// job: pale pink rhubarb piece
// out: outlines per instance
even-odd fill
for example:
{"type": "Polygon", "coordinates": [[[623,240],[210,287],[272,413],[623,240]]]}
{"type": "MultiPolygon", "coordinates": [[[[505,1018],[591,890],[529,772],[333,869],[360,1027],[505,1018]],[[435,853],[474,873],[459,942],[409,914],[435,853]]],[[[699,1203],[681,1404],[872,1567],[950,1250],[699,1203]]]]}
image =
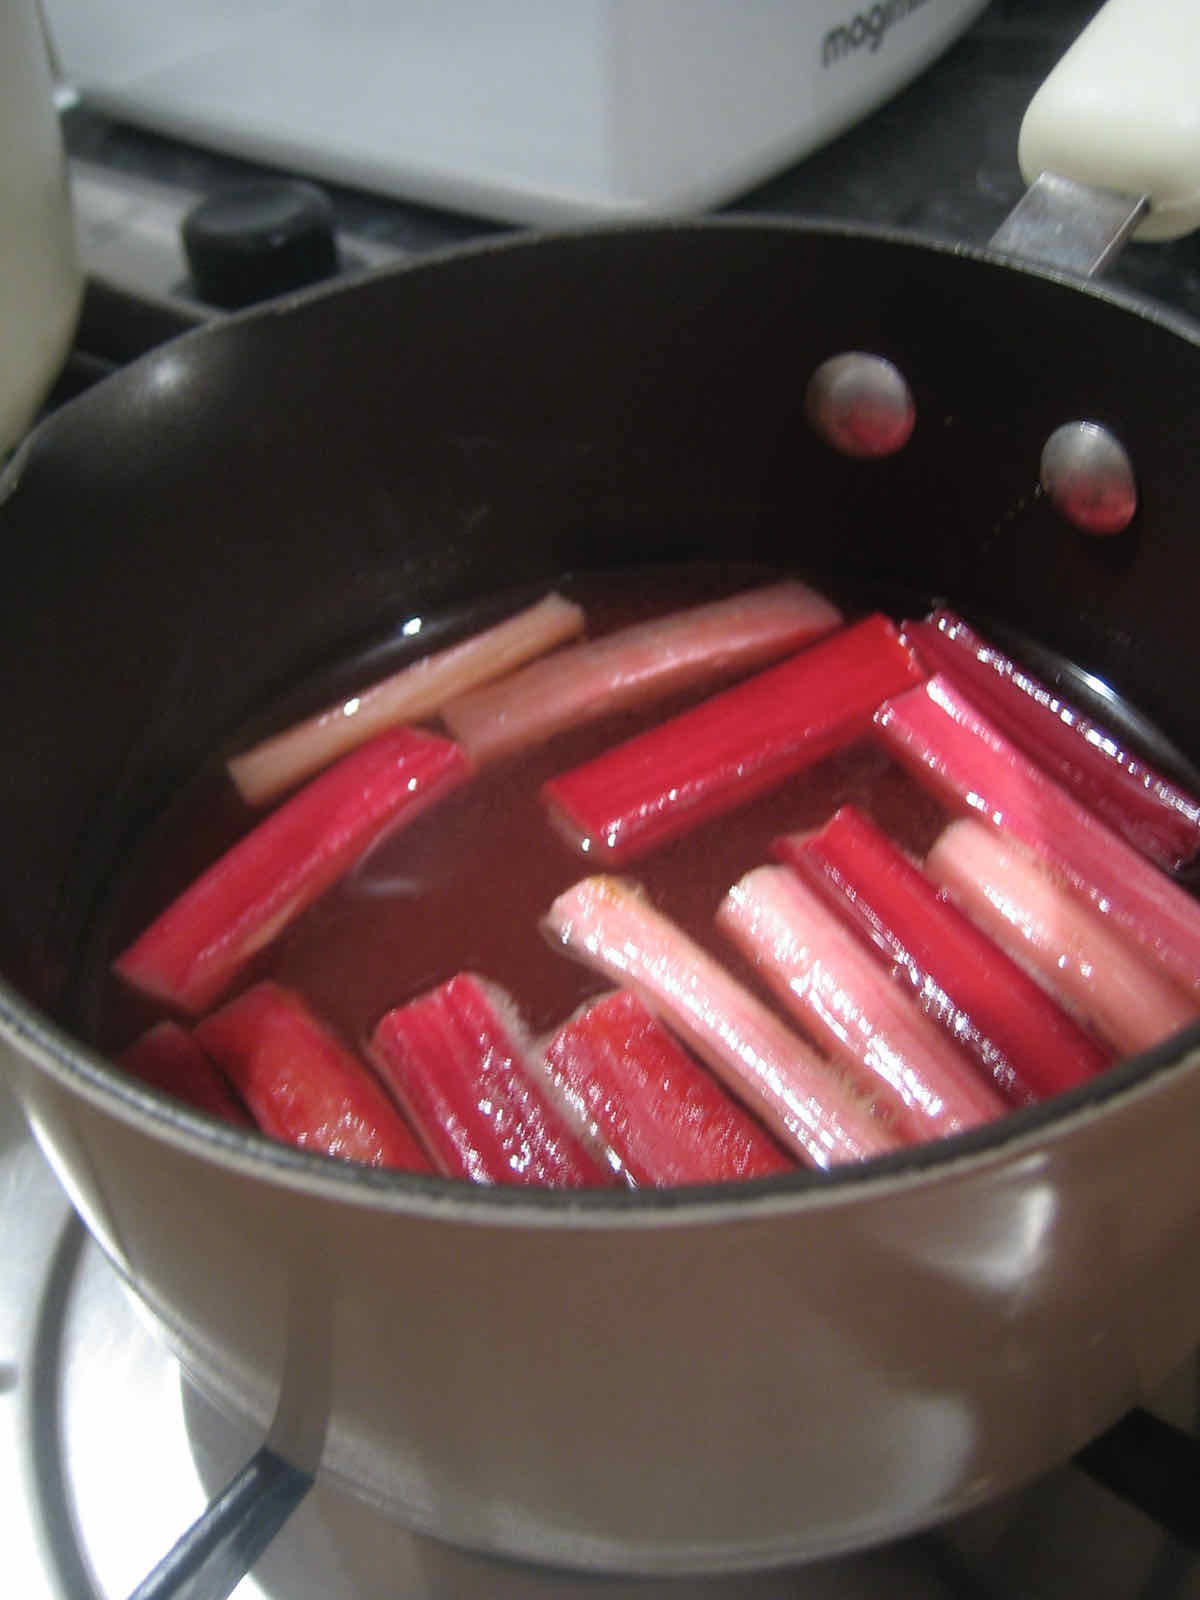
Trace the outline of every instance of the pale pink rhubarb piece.
{"type": "Polygon", "coordinates": [[[764,866],[750,871],[731,889],[718,910],[717,922],[753,964],[801,1027],[831,1057],[844,1061],[852,1071],[881,1079],[902,1109],[896,1115],[897,1129],[910,1143],[959,1131],[993,1119],[1008,1108],[994,1088],[873,959],[806,885],[786,867],[764,866]]]}
{"type": "Polygon", "coordinates": [[[921,622],[904,622],[902,632],[934,674],[940,673],[957,683],[998,729],[1135,847],[1166,870],[1174,870],[1194,857],[1200,846],[1200,803],[1054,691],[969,627],[961,617],[943,607],[921,622]]]}
{"type": "Polygon", "coordinates": [[[599,639],[578,643],[442,706],[442,721],[478,766],[604,715],[644,706],[673,692],[702,683],[734,669],[749,670],[797,649],[839,626],[843,616],[827,599],[800,583],[788,580],[620,629],[599,639]]]}
{"type": "Polygon", "coordinates": [[[826,637],[797,654],[547,782],[542,794],[553,816],[584,853],[615,865],[748,801],[865,734],[880,703],[923,677],[889,619],[876,614],[826,637]]]}
{"type": "Polygon", "coordinates": [[[245,991],[197,1025],[195,1038],[233,1083],[260,1130],[269,1137],[341,1159],[412,1171],[430,1172],[430,1164],[411,1129],[373,1073],[313,1014],[301,996],[268,981],[245,991]]]}
{"type": "Polygon", "coordinates": [[[772,1132],[806,1164],[820,1168],[882,1154],[902,1142],[888,1119],[895,1097],[881,1092],[875,1096],[880,1115],[840,1069],[823,1058],[706,952],[659,912],[635,888],[609,876],[584,878],[553,901],[545,928],[567,951],[619,985],[630,987],[772,1132]]]}
{"type": "Polygon", "coordinates": [[[756,1178],[793,1170],[796,1162],[679,1042],[630,990],[617,990],[590,1004],[549,1038],[544,1052],[554,1083],[573,1101],[619,1161],[622,1171],[635,1186],[661,1186],[756,1178]]]}
{"type": "Polygon", "coordinates": [[[252,1120],[230,1089],[224,1076],[188,1030],[176,1021],[167,1018],[153,1025],[122,1052],[118,1059],[127,1071],[142,1082],[212,1116],[235,1125],[249,1126],[252,1120]]]}
{"type": "Polygon", "coordinates": [[[924,1013],[945,1029],[1013,1104],[1027,1104],[1080,1084],[1112,1063],[1112,1053],[1050,997],[1040,985],[938,890],[929,877],[866,815],[849,805],[841,807],[818,831],[775,839],[771,852],[794,869],[891,972],[899,975],[924,1013]]]}
{"type": "Polygon", "coordinates": [[[1055,881],[1027,852],[972,819],[952,822],[926,856],[926,870],[982,929],[1037,975],[1048,989],[1085,1019],[1122,1054],[1136,1053],[1156,1044],[1197,1019],[1200,1009],[1160,968],[1119,937],[1106,918],[1055,881]]]}
{"type": "Polygon", "coordinates": [[[582,631],[585,619],[581,607],[553,592],[535,605],[455,645],[416,660],[395,673],[229,760],[228,770],[244,800],[260,806],[385,729],[425,719],[468,690],[511,671],[582,631]]]}
{"type": "Polygon", "coordinates": [[[381,735],[311,781],[258,824],[176,898],[113,963],[119,976],[139,990],[193,1015],[206,1010],[234,980],[248,962],[390,831],[413,819],[467,776],[466,758],[453,742],[419,730],[400,728],[381,735]]]}
{"type": "Polygon", "coordinates": [[[551,1098],[543,1071],[530,1057],[531,1048],[506,996],[465,972],[411,1002],[385,1013],[372,1034],[369,1051],[378,1072],[407,1114],[441,1174],[486,1183],[566,1187],[611,1186],[618,1180],[613,1168],[591,1151],[551,1098]]]}
{"type": "Polygon", "coordinates": [[[1186,986],[1200,996],[1200,905],[1010,743],[954,684],[939,676],[920,687],[893,698],[879,713],[875,722],[886,748],[952,809],[974,815],[1031,851],[1076,892],[1110,917],[1115,927],[1168,968],[1186,986]]]}

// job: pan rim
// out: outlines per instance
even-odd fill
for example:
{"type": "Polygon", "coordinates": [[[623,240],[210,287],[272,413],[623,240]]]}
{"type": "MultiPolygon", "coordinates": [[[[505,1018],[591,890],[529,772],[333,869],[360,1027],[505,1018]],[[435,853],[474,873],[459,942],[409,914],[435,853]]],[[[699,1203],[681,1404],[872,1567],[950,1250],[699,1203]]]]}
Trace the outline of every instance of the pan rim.
{"type": "Polygon", "coordinates": [[[64,1088],[132,1129],[247,1178],[374,1210],[518,1227],[621,1228],[657,1223],[725,1223],[857,1204],[860,1200],[1021,1162],[1100,1117],[1118,1114],[1122,1103],[1155,1093],[1170,1079],[1200,1070],[1200,1020],[1147,1051],[1121,1061],[1093,1079],[1038,1104],[1012,1110],[982,1126],[825,1171],[804,1168],[763,1179],[632,1190],[615,1188],[573,1189],[467,1183],[463,1180],[344,1162],[221,1122],[122,1075],[107,1058],[54,1023],[0,978],[0,1041],[64,1088]]]}
{"type": "Polygon", "coordinates": [[[747,211],[605,222],[580,221],[542,230],[515,228],[441,246],[407,260],[367,268],[350,277],[319,282],[186,328],[164,345],[156,346],[69,400],[36,424],[0,468],[0,506],[18,488],[23,462],[55,428],[56,421],[88,406],[93,396],[125,382],[127,376],[160,359],[164,349],[176,350],[196,341],[213,344],[244,325],[304,314],[309,308],[353,294],[373,284],[421,276],[449,265],[494,255],[529,252],[539,254],[590,243],[671,236],[752,233],[815,239],[860,240],[971,263],[983,269],[1039,279],[1072,295],[1093,299],[1130,313],[1200,348],[1200,320],[1129,286],[1106,278],[1079,279],[1055,265],[997,250],[991,244],[950,239],[937,234],[885,224],[800,213],[786,216],[768,212],[747,211]]]}

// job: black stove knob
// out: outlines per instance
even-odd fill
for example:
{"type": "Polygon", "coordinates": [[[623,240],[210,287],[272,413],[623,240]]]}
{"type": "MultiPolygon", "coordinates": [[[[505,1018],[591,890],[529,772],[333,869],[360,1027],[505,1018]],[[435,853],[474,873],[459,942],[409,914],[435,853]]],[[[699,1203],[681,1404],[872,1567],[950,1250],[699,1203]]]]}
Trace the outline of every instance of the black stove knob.
{"type": "Polygon", "coordinates": [[[265,178],[234,183],[214,192],[189,211],[182,224],[183,246],[196,295],[203,302],[226,309],[242,307],[330,277],[339,269],[331,201],[319,188],[298,180],[265,178]]]}

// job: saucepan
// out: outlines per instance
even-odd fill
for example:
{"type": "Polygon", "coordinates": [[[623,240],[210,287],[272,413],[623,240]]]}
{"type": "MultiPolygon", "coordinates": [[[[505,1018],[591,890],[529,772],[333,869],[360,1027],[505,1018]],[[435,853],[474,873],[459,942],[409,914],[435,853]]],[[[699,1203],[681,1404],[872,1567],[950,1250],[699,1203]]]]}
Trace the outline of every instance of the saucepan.
{"type": "MultiPolygon", "coordinates": [[[[3,1062],[35,1133],[88,1227],[203,1391],[262,1428],[281,1457],[350,1487],[407,1524],[474,1548],[594,1570],[667,1573],[760,1567],[887,1540],[1001,1493],[1063,1460],[1154,1388],[1200,1337],[1200,1027],[1078,1089],[978,1130],[835,1172],[658,1192],[534,1193],[354,1167],[225,1127],[134,1084],[88,1041],[87,954],[121,863],[172,793],[237,728],[325,666],[387,638],[400,617],[446,616],[580,572],[688,561],[798,572],[850,604],[902,611],[937,597],[1077,669],[1077,681],[1136,709],[1123,732],[1187,782],[1200,755],[1197,509],[1200,505],[1200,337],[1182,320],[1061,271],[861,228],[750,220],[682,220],[497,240],[235,317],[166,345],[63,408],[33,432],[8,467],[0,512],[5,568],[0,643],[5,779],[0,811],[3,1062]],[[884,357],[906,382],[917,419],[904,446],[870,459],[833,447],[805,404],[812,374],[846,351],[884,357]],[[1046,441],[1075,422],[1120,444],[1137,500],[1103,534],[1040,480],[1046,441]]],[[[1158,211],[1156,171],[1124,169],[1116,182],[1158,211]]],[[[1156,8],[1183,48],[1197,44],[1178,7],[1156,8]]]]}

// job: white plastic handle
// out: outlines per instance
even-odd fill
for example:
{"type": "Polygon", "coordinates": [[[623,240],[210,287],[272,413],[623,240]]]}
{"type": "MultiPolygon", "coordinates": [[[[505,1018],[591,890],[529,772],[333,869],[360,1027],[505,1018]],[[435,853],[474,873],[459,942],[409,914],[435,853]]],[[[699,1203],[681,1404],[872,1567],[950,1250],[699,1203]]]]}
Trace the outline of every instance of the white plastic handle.
{"type": "Polygon", "coordinates": [[[1133,196],[1148,195],[1151,207],[1136,231],[1139,239],[1177,238],[1200,226],[1200,0],[1108,0],[1041,87],[1028,108],[1021,129],[1018,152],[1022,173],[1029,183],[1046,170],[1091,186],[1133,196]]]}

